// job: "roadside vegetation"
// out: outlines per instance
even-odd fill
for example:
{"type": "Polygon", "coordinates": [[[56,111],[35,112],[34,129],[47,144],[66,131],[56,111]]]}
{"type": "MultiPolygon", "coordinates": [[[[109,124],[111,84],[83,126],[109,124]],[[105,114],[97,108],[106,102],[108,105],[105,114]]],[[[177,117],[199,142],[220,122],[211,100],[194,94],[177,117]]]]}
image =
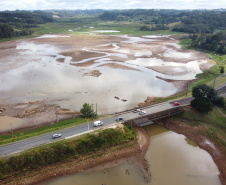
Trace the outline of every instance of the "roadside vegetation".
{"type": "Polygon", "coordinates": [[[106,150],[111,147],[132,141],[136,142],[136,135],[134,129],[125,125],[124,124],[124,129],[120,128],[112,129],[106,129],[99,131],[97,131],[91,134],[87,134],[79,138],[70,139],[68,140],[64,140],[43,146],[33,149],[28,150],[17,155],[12,156],[7,158],[0,158],[0,178],[2,182],[9,177],[18,175],[22,173],[25,173],[32,170],[40,169],[48,165],[65,162],[71,159],[77,159],[81,156],[90,154],[94,154],[101,150],[106,150]]]}

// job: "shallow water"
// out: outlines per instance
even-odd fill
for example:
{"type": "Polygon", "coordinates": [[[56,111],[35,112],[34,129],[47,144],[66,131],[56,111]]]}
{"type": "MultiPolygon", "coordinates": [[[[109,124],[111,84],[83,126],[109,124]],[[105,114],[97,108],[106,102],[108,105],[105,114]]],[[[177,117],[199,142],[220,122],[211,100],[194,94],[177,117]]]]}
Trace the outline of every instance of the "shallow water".
{"type": "MultiPolygon", "coordinates": [[[[114,43],[105,44],[105,46],[111,45],[113,48],[110,52],[93,49],[86,47],[81,50],[87,52],[92,52],[104,54],[104,56],[83,59],[76,63],[84,63],[90,61],[95,61],[87,67],[78,67],[70,65],[72,57],[61,55],[62,51],[62,47],[43,43],[41,44],[34,41],[24,40],[17,43],[16,49],[12,52],[16,56],[5,56],[0,59],[1,66],[0,81],[0,89],[1,99],[8,99],[13,102],[25,102],[37,100],[49,99],[58,104],[64,108],[68,108],[72,110],[79,110],[85,102],[98,105],[98,114],[105,114],[117,112],[135,107],[139,103],[143,102],[148,97],[164,97],[176,93],[178,89],[171,84],[155,77],[177,80],[189,80],[194,79],[196,74],[201,72],[199,68],[200,62],[192,61],[186,64],[178,63],[171,61],[166,61],[153,57],[151,49],[147,51],[147,45],[141,43],[149,43],[158,38],[160,39],[169,36],[149,36],[145,37],[120,36],[128,41],[121,41],[121,44],[134,44],[141,49],[136,51],[120,48],[120,44],[114,43]],[[175,76],[167,75],[159,73],[147,68],[151,66],[164,66],[174,66],[175,70],[171,73],[183,71],[181,66],[188,68],[189,73],[185,75],[175,76]],[[139,58],[122,62],[110,59],[110,57],[118,57],[126,60],[128,52],[139,58]],[[113,69],[107,66],[100,66],[103,64],[112,64],[110,63],[121,65],[121,67],[129,67],[131,70],[117,68],[113,69]],[[91,70],[98,70],[102,74],[98,77],[84,75],[91,70]],[[57,62],[58,59],[61,59],[65,62],[57,62]],[[120,100],[114,98],[116,95],[120,100]],[[142,49],[142,45],[146,46],[142,49]],[[120,101],[123,99],[128,101],[120,101]],[[149,58],[142,58],[144,56],[149,58]]],[[[36,38],[37,40],[46,38],[53,39],[69,36],[63,35],[59,35],[49,34],[36,38]]],[[[177,52],[170,49],[170,52],[176,55],[177,52]]],[[[176,45],[178,44],[169,42],[169,45],[176,45]]]]}
{"type": "Polygon", "coordinates": [[[52,182],[48,183],[48,185],[60,185],[64,184],[71,185],[119,185],[127,185],[125,184],[134,185],[138,185],[138,184],[142,185],[146,184],[143,178],[143,174],[139,167],[137,165],[129,164],[123,164],[116,167],[111,168],[95,172],[82,174],[72,175],[55,180],[52,182]]]}
{"type": "Polygon", "coordinates": [[[23,124],[23,120],[19,118],[16,118],[8,116],[0,116],[0,125],[1,131],[5,131],[10,129],[11,131],[11,129],[14,130],[18,128],[23,124]]]}
{"type": "Polygon", "coordinates": [[[89,184],[98,185],[123,185],[127,184],[134,185],[146,185],[144,184],[154,185],[220,185],[219,174],[219,170],[208,153],[198,147],[187,139],[182,135],[171,132],[161,126],[153,124],[146,127],[145,128],[150,136],[150,145],[146,154],[146,157],[149,163],[152,177],[149,183],[144,182],[143,174],[139,167],[134,164],[126,163],[110,168],[99,171],[78,174],[60,178],[46,184],[53,185],[63,184],[74,185],[78,184],[83,185],[89,184]]]}

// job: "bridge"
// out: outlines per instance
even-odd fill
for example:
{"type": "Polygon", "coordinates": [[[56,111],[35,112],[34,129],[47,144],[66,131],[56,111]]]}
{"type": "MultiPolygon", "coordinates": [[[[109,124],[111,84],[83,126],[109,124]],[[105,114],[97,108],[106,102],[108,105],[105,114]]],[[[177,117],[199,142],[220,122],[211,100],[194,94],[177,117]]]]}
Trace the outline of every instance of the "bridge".
{"type": "Polygon", "coordinates": [[[128,120],[125,121],[125,124],[132,126],[137,126],[141,127],[146,126],[150,124],[153,124],[156,120],[172,116],[183,112],[184,111],[183,107],[175,107],[173,108],[172,108],[158,112],[157,112],[150,114],[144,116],[140,118],[139,117],[134,119],[128,120]]]}

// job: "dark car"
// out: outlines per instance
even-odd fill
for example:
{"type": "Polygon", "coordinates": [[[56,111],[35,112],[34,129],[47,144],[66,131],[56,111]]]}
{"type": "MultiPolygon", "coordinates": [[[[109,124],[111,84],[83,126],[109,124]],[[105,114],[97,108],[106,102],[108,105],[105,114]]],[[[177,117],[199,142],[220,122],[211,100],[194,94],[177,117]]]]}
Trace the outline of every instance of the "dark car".
{"type": "Polygon", "coordinates": [[[138,109],[136,109],[132,112],[137,113],[141,111],[142,110],[138,109]]]}
{"type": "Polygon", "coordinates": [[[121,117],[121,116],[117,118],[116,121],[123,121],[124,119],[124,117],[121,117]]]}

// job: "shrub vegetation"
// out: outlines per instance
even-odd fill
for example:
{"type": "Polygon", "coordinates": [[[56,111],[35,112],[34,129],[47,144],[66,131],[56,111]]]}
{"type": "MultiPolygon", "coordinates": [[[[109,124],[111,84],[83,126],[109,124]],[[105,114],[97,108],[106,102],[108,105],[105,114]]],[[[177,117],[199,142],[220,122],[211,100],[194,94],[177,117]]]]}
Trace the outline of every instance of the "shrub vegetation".
{"type": "Polygon", "coordinates": [[[124,131],[120,128],[112,129],[107,129],[100,131],[96,133],[86,135],[79,139],[75,139],[67,141],[65,140],[61,141],[51,144],[40,147],[36,149],[30,150],[9,158],[0,158],[0,179],[2,180],[12,175],[30,170],[39,169],[48,165],[53,164],[60,162],[64,162],[72,158],[76,159],[81,155],[91,154],[100,150],[105,150],[108,148],[131,141],[131,140],[135,140],[136,136],[133,129],[126,126],[124,126],[124,131]]]}

